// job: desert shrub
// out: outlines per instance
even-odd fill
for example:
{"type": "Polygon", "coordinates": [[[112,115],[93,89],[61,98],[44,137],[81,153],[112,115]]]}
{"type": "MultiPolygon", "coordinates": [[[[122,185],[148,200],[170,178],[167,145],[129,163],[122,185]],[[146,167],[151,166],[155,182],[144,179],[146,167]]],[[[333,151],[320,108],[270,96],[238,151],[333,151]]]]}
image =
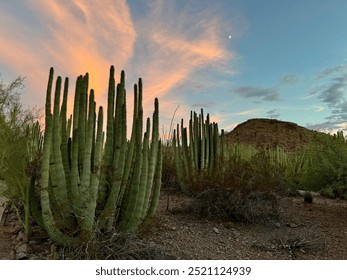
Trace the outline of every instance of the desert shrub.
{"type": "MultiPolygon", "coordinates": [[[[4,181],[5,177],[4,173],[7,169],[5,160],[11,157],[8,153],[12,153],[15,150],[19,150],[19,154],[27,154],[28,152],[26,145],[30,131],[28,131],[28,127],[33,125],[39,118],[41,112],[36,108],[24,109],[20,99],[24,85],[24,77],[19,77],[7,85],[1,79],[0,84],[0,179],[4,181]]],[[[16,159],[21,161],[21,156],[16,159]]]]}
{"type": "Polygon", "coordinates": [[[36,122],[39,118],[39,112],[36,108],[28,109],[23,109],[20,98],[20,95],[24,86],[24,78],[19,77],[7,85],[1,81],[0,84],[0,178],[6,182],[0,190],[0,194],[4,196],[15,206],[24,207],[24,219],[19,214],[19,219],[23,222],[27,234],[29,230],[29,195],[30,177],[28,173],[28,168],[32,162],[37,161],[37,155],[38,147],[34,147],[33,136],[34,127],[39,128],[36,122]]]}
{"type": "Polygon", "coordinates": [[[347,185],[342,185],[342,184],[337,182],[321,190],[321,195],[328,198],[334,199],[338,198],[347,200],[347,185]]]}
{"type": "Polygon", "coordinates": [[[277,202],[276,193],[282,190],[284,181],[284,169],[279,165],[273,163],[267,151],[263,150],[253,156],[249,161],[241,159],[240,157],[232,156],[224,165],[224,173],[217,172],[213,175],[206,173],[205,176],[201,176],[192,189],[199,199],[199,208],[201,214],[212,218],[229,219],[235,219],[241,221],[252,222],[256,222],[261,220],[269,215],[276,214],[277,210],[277,202]]]}
{"type": "Polygon", "coordinates": [[[347,147],[346,143],[343,139],[320,133],[315,133],[313,140],[305,149],[305,153],[307,154],[308,162],[308,166],[306,170],[297,176],[297,179],[301,188],[305,190],[320,191],[328,193],[328,190],[324,191],[324,189],[331,188],[336,189],[336,186],[347,186],[347,147]]]}

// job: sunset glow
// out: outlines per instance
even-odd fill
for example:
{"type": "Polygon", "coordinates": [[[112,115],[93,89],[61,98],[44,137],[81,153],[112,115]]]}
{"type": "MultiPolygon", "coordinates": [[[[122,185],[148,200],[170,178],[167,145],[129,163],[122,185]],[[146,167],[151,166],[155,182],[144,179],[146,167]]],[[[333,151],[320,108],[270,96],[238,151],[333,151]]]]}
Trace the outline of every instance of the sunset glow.
{"type": "Polygon", "coordinates": [[[322,1],[306,1],[301,5],[291,6],[289,1],[280,4],[275,1],[262,4],[247,0],[217,1],[170,1],[158,0],[152,1],[110,0],[100,1],[82,0],[62,1],[30,0],[26,1],[0,1],[0,76],[5,81],[11,81],[20,75],[26,77],[23,98],[24,105],[43,107],[49,68],[55,67],[55,76],[70,77],[70,101],[73,95],[76,76],[90,73],[90,87],[95,89],[97,104],[105,106],[110,64],[115,66],[117,81],[121,70],[125,69],[130,112],[133,85],[141,77],[144,82],[144,107],[146,117],[152,114],[154,97],[160,98],[160,122],[167,130],[175,109],[179,106],[174,120],[188,119],[190,110],[200,111],[201,106],[214,120],[219,122],[221,128],[229,129],[250,118],[261,117],[276,117],[312,128],[323,128],[329,131],[345,128],[347,101],[347,31],[341,24],[347,11],[347,4],[337,0],[329,1],[329,5],[322,1]]]}

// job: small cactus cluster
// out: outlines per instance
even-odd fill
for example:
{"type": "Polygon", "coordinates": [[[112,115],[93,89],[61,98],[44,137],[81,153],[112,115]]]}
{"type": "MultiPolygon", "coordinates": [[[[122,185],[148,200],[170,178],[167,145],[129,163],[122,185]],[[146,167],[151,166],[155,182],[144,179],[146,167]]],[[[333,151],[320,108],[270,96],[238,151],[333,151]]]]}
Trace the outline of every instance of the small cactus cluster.
{"type": "Polygon", "coordinates": [[[189,129],[184,126],[182,118],[181,125],[177,124],[177,128],[174,130],[172,142],[173,144],[174,154],[176,169],[181,189],[185,192],[194,179],[202,172],[215,172],[219,170],[220,165],[225,148],[224,139],[224,131],[222,130],[220,135],[219,133],[218,124],[211,121],[208,113],[205,121],[203,109],[201,109],[201,113],[198,115],[195,111],[190,113],[189,129]]]}
{"type": "Polygon", "coordinates": [[[304,194],[304,202],[307,203],[312,203],[313,201],[313,197],[311,193],[312,192],[306,191],[304,194]]]}
{"type": "Polygon", "coordinates": [[[60,244],[71,244],[91,238],[96,228],[103,230],[109,230],[115,227],[119,230],[137,230],[143,223],[147,223],[153,215],[157,205],[161,184],[162,153],[159,137],[159,104],[156,98],[152,127],[152,136],[150,137],[151,123],[148,117],[144,134],[143,133],[142,79],[134,87],[134,108],[131,138],[127,141],[126,102],[125,77],[122,70],[120,82],[115,86],[114,67],[111,66],[109,80],[106,129],[106,135],[103,131],[103,123],[104,117],[103,108],[99,107],[97,115],[93,89],[88,90],[89,74],[77,78],[74,102],[73,115],[67,118],[68,78],[65,79],[62,102],[60,102],[62,81],[59,76],[56,81],[53,108],[51,113],[51,94],[53,82],[53,67],[50,71],[46,99],[45,129],[41,173],[41,191],[40,195],[42,223],[53,240],[60,244]]]}

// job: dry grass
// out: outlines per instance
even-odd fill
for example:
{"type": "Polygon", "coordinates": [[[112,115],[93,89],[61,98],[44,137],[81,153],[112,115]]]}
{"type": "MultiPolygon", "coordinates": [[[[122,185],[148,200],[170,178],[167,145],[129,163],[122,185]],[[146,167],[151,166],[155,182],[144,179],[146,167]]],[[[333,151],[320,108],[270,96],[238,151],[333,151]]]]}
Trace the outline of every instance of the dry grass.
{"type": "Polygon", "coordinates": [[[163,249],[162,249],[155,244],[142,239],[139,236],[132,232],[118,232],[114,230],[106,233],[98,233],[95,238],[83,244],[67,247],[53,248],[52,254],[55,259],[76,260],[143,260],[166,259],[173,259],[173,257],[166,254],[163,249]]]}

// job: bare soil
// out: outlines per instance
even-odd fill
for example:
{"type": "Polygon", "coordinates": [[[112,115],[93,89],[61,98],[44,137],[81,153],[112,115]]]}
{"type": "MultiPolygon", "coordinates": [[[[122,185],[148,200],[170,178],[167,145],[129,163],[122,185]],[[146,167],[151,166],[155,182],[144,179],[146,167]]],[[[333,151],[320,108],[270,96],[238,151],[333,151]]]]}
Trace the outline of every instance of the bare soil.
{"type": "MultiPolygon", "coordinates": [[[[277,217],[272,216],[258,223],[248,224],[230,220],[210,219],[199,216],[196,198],[190,197],[179,192],[171,192],[163,190],[156,215],[150,227],[141,234],[142,238],[164,251],[166,256],[173,259],[274,259],[284,260],[293,259],[308,259],[312,260],[323,259],[335,260],[340,259],[347,259],[347,201],[315,197],[312,204],[304,203],[303,198],[299,197],[282,196],[278,198],[279,210],[277,217]]],[[[0,259],[45,259],[50,258],[52,244],[47,235],[37,227],[33,228],[32,237],[27,241],[14,213],[5,213],[0,229],[0,259]]]]}
{"type": "Polygon", "coordinates": [[[275,259],[283,260],[292,259],[309,259],[313,260],[322,259],[347,259],[347,201],[339,200],[333,200],[321,197],[315,197],[312,204],[304,203],[303,197],[295,197],[283,196],[278,198],[279,212],[277,217],[270,217],[266,220],[258,223],[246,224],[233,221],[221,221],[203,218],[198,218],[192,209],[196,202],[191,198],[179,193],[169,195],[169,210],[167,210],[167,194],[164,193],[157,212],[156,221],[152,226],[148,235],[149,239],[164,246],[169,253],[181,259],[275,259]]]}

